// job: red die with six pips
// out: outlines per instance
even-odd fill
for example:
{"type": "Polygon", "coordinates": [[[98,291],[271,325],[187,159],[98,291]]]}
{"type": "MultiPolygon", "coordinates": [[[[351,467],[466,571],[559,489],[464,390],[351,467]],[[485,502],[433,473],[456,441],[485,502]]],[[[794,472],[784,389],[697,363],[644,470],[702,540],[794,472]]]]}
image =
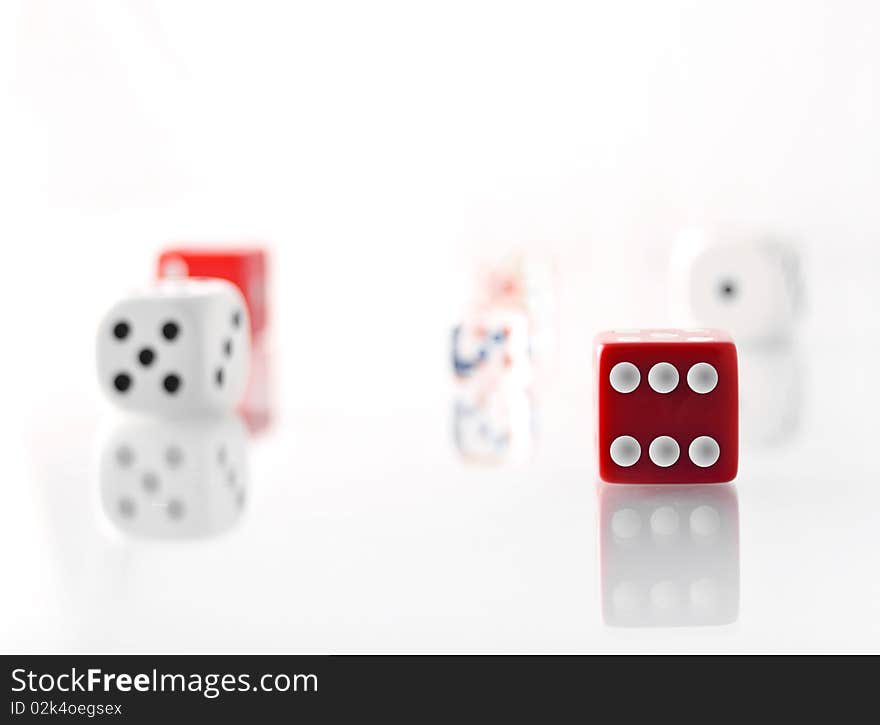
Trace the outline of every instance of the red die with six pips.
{"type": "Polygon", "coordinates": [[[738,388],[736,347],[730,336],[718,330],[618,330],[601,333],[595,343],[597,423],[596,430],[600,479],[610,483],[650,484],[665,483],[720,483],[735,479],[738,465],[738,388]]]}

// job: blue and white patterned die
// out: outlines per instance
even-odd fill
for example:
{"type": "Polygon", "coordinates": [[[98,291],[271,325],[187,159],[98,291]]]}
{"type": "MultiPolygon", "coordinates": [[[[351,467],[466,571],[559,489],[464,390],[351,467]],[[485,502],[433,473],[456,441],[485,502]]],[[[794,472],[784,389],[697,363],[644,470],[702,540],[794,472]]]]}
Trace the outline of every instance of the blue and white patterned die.
{"type": "Polygon", "coordinates": [[[476,310],[452,331],[452,365],[456,380],[463,383],[472,383],[484,389],[500,384],[528,385],[531,378],[531,364],[529,348],[529,330],[527,317],[518,310],[476,310]]]}

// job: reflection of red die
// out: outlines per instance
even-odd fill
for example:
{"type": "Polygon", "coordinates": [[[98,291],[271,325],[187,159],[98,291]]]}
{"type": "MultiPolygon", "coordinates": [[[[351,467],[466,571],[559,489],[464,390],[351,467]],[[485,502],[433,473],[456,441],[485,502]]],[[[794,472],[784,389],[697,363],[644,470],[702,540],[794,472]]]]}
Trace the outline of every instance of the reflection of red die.
{"type": "Polygon", "coordinates": [[[267,273],[267,255],[264,249],[257,247],[248,247],[224,249],[217,248],[180,247],[165,250],[159,257],[158,268],[158,277],[213,277],[225,279],[237,285],[244,296],[248,306],[253,336],[258,337],[267,325],[267,304],[266,295],[267,273]]]}
{"type": "Polygon", "coordinates": [[[736,475],[738,462],[738,401],[737,356],[735,345],[727,334],[716,330],[639,330],[603,332],[596,338],[597,402],[597,441],[600,479],[612,483],[710,483],[731,481],[736,475]]]}
{"type": "Polygon", "coordinates": [[[237,409],[251,435],[255,436],[264,432],[272,425],[274,412],[273,406],[274,372],[270,353],[266,346],[264,340],[255,342],[251,352],[251,367],[249,380],[243,397],[237,409]]]}
{"type": "Polygon", "coordinates": [[[734,486],[626,486],[600,485],[598,489],[602,604],[605,623],[611,626],[634,627],[704,626],[727,624],[737,620],[739,608],[739,527],[737,494],[734,486]]]}

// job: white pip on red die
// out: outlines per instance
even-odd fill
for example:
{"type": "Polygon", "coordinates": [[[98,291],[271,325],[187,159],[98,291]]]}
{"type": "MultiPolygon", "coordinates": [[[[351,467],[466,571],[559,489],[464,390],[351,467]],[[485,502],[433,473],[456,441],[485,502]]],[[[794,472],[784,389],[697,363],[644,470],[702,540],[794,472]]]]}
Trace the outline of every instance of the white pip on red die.
{"type": "Polygon", "coordinates": [[[528,319],[524,313],[515,310],[499,309],[486,309],[472,312],[462,323],[452,330],[452,362],[455,379],[463,383],[472,383],[478,387],[487,388],[499,384],[528,384],[531,372],[528,319]]]}
{"type": "Polygon", "coordinates": [[[111,401],[126,410],[170,416],[231,410],[242,397],[248,378],[251,345],[247,309],[242,295],[232,283],[217,279],[184,279],[160,282],[147,290],[125,298],[113,306],[100,323],[97,338],[97,367],[100,386],[111,401]]]}
{"type": "Polygon", "coordinates": [[[673,314],[679,324],[722,328],[731,333],[738,343],[766,343],[789,338],[803,306],[803,289],[799,254],[790,243],[775,238],[740,235],[692,229],[682,233],[676,241],[672,257],[670,288],[673,314]]]}
{"type": "Polygon", "coordinates": [[[106,435],[100,452],[99,475],[102,506],[108,519],[122,532],[141,538],[194,538],[214,535],[228,529],[238,520],[245,506],[248,473],[245,430],[240,420],[232,413],[221,416],[166,420],[128,416],[114,423],[106,435]]]}
{"type": "Polygon", "coordinates": [[[599,484],[599,505],[601,576],[603,616],[607,625],[625,627],[705,626],[728,624],[737,619],[739,607],[739,533],[737,496],[734,486],[647,486],[625,487],[599,484]]]}

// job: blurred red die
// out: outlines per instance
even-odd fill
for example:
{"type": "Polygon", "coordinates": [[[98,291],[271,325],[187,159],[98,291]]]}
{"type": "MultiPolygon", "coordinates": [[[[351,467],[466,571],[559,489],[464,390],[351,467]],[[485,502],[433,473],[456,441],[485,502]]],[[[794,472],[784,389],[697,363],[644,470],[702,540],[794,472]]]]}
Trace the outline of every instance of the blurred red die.
{"type": "Polygon", "coordinates": [[[237,285],[245,298],[248,307],[252,334],[255,338],[261,335],[267,326],[268,318],[267,285],[268,260],[266,250],[260,246],[231,248],[207,247],[172,247],[162,252],[158,261],[158,274],[159,278],[200,277],[211,277],[225,279],[237,285]]]}

